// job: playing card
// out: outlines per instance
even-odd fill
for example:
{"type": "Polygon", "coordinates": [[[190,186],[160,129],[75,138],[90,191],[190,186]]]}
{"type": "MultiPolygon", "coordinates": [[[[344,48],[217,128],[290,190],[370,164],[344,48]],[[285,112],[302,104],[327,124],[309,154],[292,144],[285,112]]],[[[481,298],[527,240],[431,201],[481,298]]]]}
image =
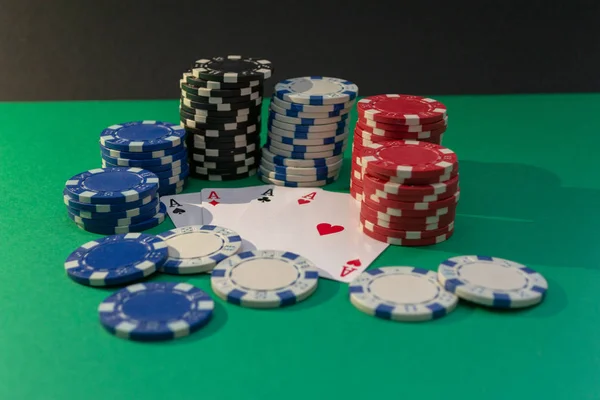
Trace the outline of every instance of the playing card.
{"type": "Polygon", "coordinates": [[[349,194],[322,191],[316,195],[315,199],[301,207],[294,207],[291,203],[287,205],[288,213],[277,218],[280,222],[274,221],[278,228],[272,232],[265,234],[264,240],[270,244],[270,248],[295,252],[314,262],[321,271],[321,276],[327,278],[345,282],[350,282],[363,271],[386,249],[388,245],[370,238],[361,231],[359,224],[360,205],[349,194]]]}
{"type": "Polygon", "coordinates": [[[165,196],[161,196],[160,201],[166,206],[168,214],[176,228],[179,227],[193,225],[203,225],[202,200],[201,193],[197,192],[193,193],[165,196]]]}

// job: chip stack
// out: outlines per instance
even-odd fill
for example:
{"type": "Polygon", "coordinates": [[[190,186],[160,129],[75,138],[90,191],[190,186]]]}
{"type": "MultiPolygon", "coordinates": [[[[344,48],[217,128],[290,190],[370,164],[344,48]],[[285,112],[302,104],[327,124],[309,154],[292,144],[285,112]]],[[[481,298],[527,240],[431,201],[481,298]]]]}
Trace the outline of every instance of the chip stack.
{"type": "Polygon", "coordinates": [[[143,231],[159,225],[164,221],[166,214],[166,206],[159,201],[158,193],[159,189],[159,179],[154,173],[138,168],[127,168],[111,167],[90,170],[71,177],[66,183],[63,195],[69,218],[75,222],[79,228],[98,234],[109,235],[143,231]]]}
{"type": "Polygon", "coordinates": [[[268,124],[268,139],[263,149],[259,175],[264,182],[281,186],[298,187],[319,187],[333,182],[338,178],[343,162],[343,153],[346,147],[349,127],[348,118],[358,93],[358,87],[351,82],[337,78],[312,76],[289,79],[279,82],[276,86],[271,101],[268,124]]]}
{"type": "Polygon", "coordinates": [[[178,194],[183,191],[186,179],[189,175],[189,167],[187,161],[188,152],[185,143],[186,132],[181,126],[159,121],[136,121],[111,126],[102,131],[100,138],[100,143],[102,162],[102,167],[131,167],[140,168],[154,173],[159,180],[159,195],[169,195],[178,194]]]}
{"type": "Polygon", "coordinates": [[[415,140],[438,144],[441,144],[443,135],[447,127],[448,119],[445,105],[433,99],[410,95],[396,94],[384,94],[369,97],[362,99],[357,103],[358,119],[354,132],[352,156],[351,187],[351,195],[358,200],[362,199],[363,185],[360,175],[360,167],[357,155],[360,149],[370,144],[393,140],[415,140]]]}
{"type": "Polygon", "coordinates": [[[360,150],[359,156],[363,189],[360,214],[361,228],[365,234],[377,240],[394,245],[411,246],[431,245],[445,241],[453,234],[455,214],[460,195],[457,157],[453,151],[437,144],[413,140],[398,140],[370,144],[360,150]]]}
{"type": "Polygon", "coordinates": [[[270,61],[264,59],[234,55],[197,60],[189,71],[185,73],[180,81],[181,94],[180,109],[180,120],[188,133],[187,141],[190,152],[190,164],[192,177],[213,181],[226,181],[240,179],[254,175],[257,169],[260,152],[261,110],[264,82],[271,76],[273,69],[270,61]]]}

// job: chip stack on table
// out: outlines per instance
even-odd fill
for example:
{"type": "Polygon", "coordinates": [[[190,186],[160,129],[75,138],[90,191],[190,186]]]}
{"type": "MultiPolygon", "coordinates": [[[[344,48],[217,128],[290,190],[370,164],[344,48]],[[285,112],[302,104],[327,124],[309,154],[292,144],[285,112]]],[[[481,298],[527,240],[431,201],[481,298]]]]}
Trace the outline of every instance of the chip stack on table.
{"type": "Polygon", "coordinates": [[[358,93],[358,87],[351,82],[342,79],[326,77],[302,77],[282,81],[276,84],[269,111],[268,140],[263,149],[259,175],[264,182],[288,187],[319,187],[333,182],[338,178],[343,162],[343,153],[346,147],[349,128],[348,118],[358,93]]]}
{"type": "Polygon", "coordinates": [[[440,145],[426,142],[410,140],[397,140],[370,144],[360,150],[361,180],[363,187],[360,216],[361,226],[364,233],[374,239],[394,245],[411,246],[431,245],[445,241],[453,234],[455,213],[460,194],[458,182],[458,161],[455,152],[440,145]]]}
{"type": "Polygon", "coordinates": [[[109,167],[90,170],[71,177],[66,183],[63,198],[69,218],[75,222],[79,228],[98,234],[109,235],[143,231],[159,225],[165,220],[166,208],[159,200],[158,192],[159,188],[159,178],[152,172],[138,168],[116,167],[109,167]]]}
{"type": "Polygon", "coordinates": [[[378,143],[391,140],[416,140],[433,143],[441,144],[443,135],[447,127],[448,119],[445,105],[433,99],[410,95],[396,94],[382,94],[361,99],[357,104],[358,118],[354,131],[352,155],[351,188],[350,193],[356,200],[361,200],[363,187],[360,175],[360,167],[357,155],[361,148],[373,143],[378,143]]]}
{"type": "Polygon", "coordinates": [[[241,179],[255,174],[260,156],[261,111],[264,81],[271,76],[273,69],[270,61],[264,59],[233,55],[197,60],[191,69],[185,73],[180,81],[181,94],[180,109],[180,120],[188,134],[188,147],[190,151],[191,174],[196,178],[214,181],[225,181],[241,179]]]}
{"type": "Polygon", "coordinates": [[[111,126],[102,131],[100,138],[100,142],[102,162],[102,167],[134,167],[143,169],[154,173],[159,181],[158,195],[170,195],[182,193],[189,171],[187,157],[188,153],[185,144],[185,131],[181,126],[158,121],[135,121],[111,126]]]}

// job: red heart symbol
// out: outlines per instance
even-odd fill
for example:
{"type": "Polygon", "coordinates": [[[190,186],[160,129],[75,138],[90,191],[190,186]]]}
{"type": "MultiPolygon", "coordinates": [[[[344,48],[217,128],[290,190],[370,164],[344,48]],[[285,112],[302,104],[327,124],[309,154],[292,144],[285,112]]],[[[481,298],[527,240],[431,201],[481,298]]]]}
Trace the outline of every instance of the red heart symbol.
{"type": "Polygon", "coordinates": [[[346,262],[346,264],[356,266],[361,266],[361,263],[359,259],[354,259],[356,260],[353,260],[346,262]]]}
{"type": "Polygon", "coordinates": [[[298,201],[298,205],[299,203],[300,205],[310,203],[310,201],[308,200],[303,199],[299,199],[298,201]]]}
{"type": "Polygon", "coordinates": [[[328,223],[321,223],[317,225],[317,229],[319,233],[321,236],[340,232],[344,230],[344,226],[332,225],[328,223]]]}

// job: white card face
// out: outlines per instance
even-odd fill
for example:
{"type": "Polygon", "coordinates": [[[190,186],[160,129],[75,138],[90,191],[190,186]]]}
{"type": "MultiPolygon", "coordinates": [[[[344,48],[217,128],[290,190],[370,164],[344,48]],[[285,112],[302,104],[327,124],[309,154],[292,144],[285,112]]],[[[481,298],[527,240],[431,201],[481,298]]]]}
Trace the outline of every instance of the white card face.
{"type": "Polygon", "coordinates": [[[291,212],[281,215],[275,223],[278,227],[276,232],[264,235],[271,248],[295,252],[314,262],[320,270],[322,277],[349,283],[369,266],[388,246],[365,235],[361,230],[359,224],[360,205],[348,194],[323,191],[316,195],[315,199],[301,207],[291,208],[291,204],[287,205],[291,212]]]}
{"type": "Polygon", "coordinates": [[[193,193],[165,196],[161,196],[160,201],[166,206],[168,214],[175,226],[176,227],[180,227],[194,225],[203,225],[202,200],[201,192],[197,192],[193,193]]]}
{"type": "Polygon", "coordinates": [[[255,200],[271,189],[270,185],[259,186],[240,188],[206,188],[201,191],[203,200],[203,220],[205,225],[217,225],[231,229],[238,233],[243,239],[242,251],[253,250],[257,248],[250,242],[252,232],[244,228],[242,217],[251,201],[255,200]]]}

